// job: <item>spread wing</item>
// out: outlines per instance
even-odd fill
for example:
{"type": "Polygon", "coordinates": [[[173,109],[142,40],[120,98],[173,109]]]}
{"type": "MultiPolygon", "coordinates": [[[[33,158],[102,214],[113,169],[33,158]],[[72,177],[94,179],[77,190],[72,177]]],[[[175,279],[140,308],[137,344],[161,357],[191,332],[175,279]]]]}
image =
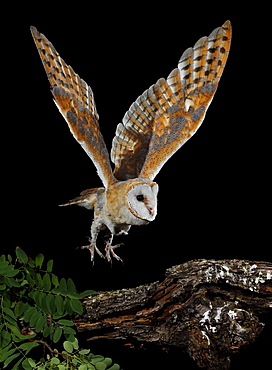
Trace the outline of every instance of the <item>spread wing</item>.
{"type": "Polygon", "coordinates": [[[67,65],[44,35],[39,33],[35,27],[31,27],[31,32],[50,83],[55,102],[67,122],[70,129],[73,135],[83,148],[92,160],[105,187],[114,180],[111,169],[109,155],[98,124],[98,117],[91,88],[87,85],[85,81],[76,74],[71,67],[67,65]]]}
{"type": "Polygon", "coordinates": [[[131,106],[125,115],[121,123],[117,126],[116,135],[113,140],[111,155],[112,160],[115,164],[114,176],[121,180],[137,177],[143,177],[153,180],[164,164],[196,131],[201,125],[208,107],[214,95],[227,60],[231,41],[231,23],[227,20],[223,26],[216,29],[207,37],[201,38],[193,47],[186,50],[179,60],[178,67],[171,72],[167,79],[160,79],[140,96],[131,106]]]}

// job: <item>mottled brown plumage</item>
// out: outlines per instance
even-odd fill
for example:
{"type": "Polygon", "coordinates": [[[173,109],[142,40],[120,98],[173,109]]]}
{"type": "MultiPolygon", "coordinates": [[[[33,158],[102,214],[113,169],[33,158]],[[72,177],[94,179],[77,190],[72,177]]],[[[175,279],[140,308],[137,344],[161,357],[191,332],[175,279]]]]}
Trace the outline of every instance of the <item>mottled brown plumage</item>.
{"type": "Polygon", "coordinates": [[[63,60],[49,41],[32,26],[31,31],[50,83],[55,102],[67,122],[71,132],[92,160],[105,187],[86,190],[78,197],[66,204],[77,204],[94,210],[94,219],[91,229],[90,249],[92,258],[95,250],[101,255],[96,246],[96,239],[100,230],[108,228],[111,234],[110,241],[106,243],[106,256],[109,261],[112,255],[117,258],[111,245],[112,237],[121,233],[127,233],[131,225],[145,224],[155,219],[157,210],[157,198],[158,186],[153,180],[164,164],[200,127],[208,107],[215,93],[229,53],[231,38],[231,24],[227,20],[223,26],[216,29],[207,37],[201,38],[193,47],[186,50],[180,58],[178,65],[170,74],[167,79],[160,79],[140,96],[131,106],[117,127],[111,150],[111,158],[116,168],[112,171],[110,163],[110,157],[98,124],[98,117],[91,88],[63,60]]]}

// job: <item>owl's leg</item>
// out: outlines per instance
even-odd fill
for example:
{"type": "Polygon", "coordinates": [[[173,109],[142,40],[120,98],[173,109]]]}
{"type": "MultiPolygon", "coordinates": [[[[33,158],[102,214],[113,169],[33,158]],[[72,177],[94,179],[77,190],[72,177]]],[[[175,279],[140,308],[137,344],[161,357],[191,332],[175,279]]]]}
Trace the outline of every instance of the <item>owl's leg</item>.
{"type": "Polygon", "coordinates": [[[88,238],[90,244],[86,246],[82,246],[81,249],[87,249],[90,251],[91,257],[91,261],[94,262],[94,257],[95,251],[101,258],[105,258],[104,256],[98,248],[97,249],[96,242],[99,231],[105,228],[105,224],[104,226],[101,222],[97,222],[94,220],[91,226],[91,238],[88,238]]]}
{"type": "Polygon", "coordinates": [[[90,243],[89,245],[83,246],[82,245],[81,249],[87,249],[89,250],[91,255],[91,260],[93,264],[94,262],[94,255],[96,251],[97,253],[101,258],[105,258],[103,254],[101,252],[97,247],[96,244],[96,240],[94,240],[88,237],[88,239],[90,243]]]}
{"type": "Polygon", "coordinates": [[[115,249],[121,246],[123,244],[118,244],[114,246],[112,246],[113,234],[111,234],[109,239],[107,240],[105,244],[106,244],[105,249],[106,253],[105,256],[108,262],[112,262],[111,260],[111,256],[119,261],[123,263],[122,259],[114,252],[114,248],[115,249]]]}

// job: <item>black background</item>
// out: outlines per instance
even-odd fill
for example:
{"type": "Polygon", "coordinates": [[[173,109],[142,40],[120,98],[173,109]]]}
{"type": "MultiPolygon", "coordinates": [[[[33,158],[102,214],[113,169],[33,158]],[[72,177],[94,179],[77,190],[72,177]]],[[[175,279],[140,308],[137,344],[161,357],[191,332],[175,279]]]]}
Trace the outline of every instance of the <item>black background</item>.
{"type": "MultiPolygon", "coordinates": [[[[269,188],[271,169],[269,154],[270,104],[266,78],[267,68],[265,45],[269,38],[268,25],[263,19],[266,9],[261,9],[261,16],[254,7],[240,10],[222,5],[214,8],[206,3],[189,4],[175,1],[167,3],[148,2],[91,4],[87,2],[35,5],[12,9],[6,14],[8,21],[2,31],[2,95],[1,99],[2,145],[2,211],[1,252],[14,254],[15,247],[19,246],[32,256],[42,252],[48,259],[54,258],[54,271],[60,276],[71,277],[79,289],[109,290],[132,287],[162,279],[165,269],[192,259],[242,259],[271,261],[271,204],[269,188]],[[54,45],[62,57],[92,87],[100,119],[101,130],[109,150],[116,126],[130,106],[140,94],[161,77],[167,77],[178,61],[184,50],[227,20],[231,20],[233,27],[233,40],[229,58],[218,89],[203,124],[195,136],[170,159],[155,179],[159,183],[158,214],[156,220],[147,226],[131,228],[129,235],[115,238],[115,242],[126,243],[117,251],[125,265],[114,261],[112,267],[97,256],[93,268],[88,253],[76,248],[86,244],[93,215],[91,211],[78,207],[57,207],[87,188],[102,186],[91,161],[74,139],[53,102],[47,79],[29,30],[30,25],[36,26],[54,45]]],[[[110,356],[126,370],[142,369],[155,368],[198,368],[188,356],[177,351],[165,353],[158,349],[134,351],[115,343],[103,343],[92,343],[92,351],[110,356]]],[[[252,370],[257,362],[261,368],[270,360],[271,340],[271,315],[266,317],[267,326],[254,344],[233,357],[231,370],[240,369],[242,365],[252,370]]]]}

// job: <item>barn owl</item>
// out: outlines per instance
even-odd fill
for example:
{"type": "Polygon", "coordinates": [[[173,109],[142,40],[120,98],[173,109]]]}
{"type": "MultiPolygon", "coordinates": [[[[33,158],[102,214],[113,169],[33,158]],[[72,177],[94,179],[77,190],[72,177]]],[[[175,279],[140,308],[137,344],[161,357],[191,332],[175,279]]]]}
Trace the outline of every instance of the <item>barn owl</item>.
{"type": "Polygon", "coordinates": [[[187,49],[182,55],[177,66],[166,79],[161,78],[136,99],[117,126],[110,156],[99,128],[98,118],[92,90],[59,55],[56,50],[43,34],[39,33],[35,27],[30,28],[48,78],[56,105],[68,124],[70,131],[91,159],[104,186],[83,191],[78,197],[63,205],[75,204],[94,211],[94,219],[91,226],[91,237],[87,246],[81,247],[89,249],[93,262],[95,252],[110,261],[112,257],[122,260],[115,252],[116,245],[112,245],[113,235],[127,234],[132,225],[145,225],[154,220],[157,213],[157,202],[158,186],[154,179],[164,164],[196,131],[200,127],[208,107],[215,93],[229,54],[231,39],[231,24],[227,20],[222,27],[217,28],[207,37],[203,37],[192,47],[187,49]],[[105,257],[96,246],[98,233],[107,228],[109,236],[105,243],[105,257]],[[112,172],[110,157],[115,166],[112,172]]]}

